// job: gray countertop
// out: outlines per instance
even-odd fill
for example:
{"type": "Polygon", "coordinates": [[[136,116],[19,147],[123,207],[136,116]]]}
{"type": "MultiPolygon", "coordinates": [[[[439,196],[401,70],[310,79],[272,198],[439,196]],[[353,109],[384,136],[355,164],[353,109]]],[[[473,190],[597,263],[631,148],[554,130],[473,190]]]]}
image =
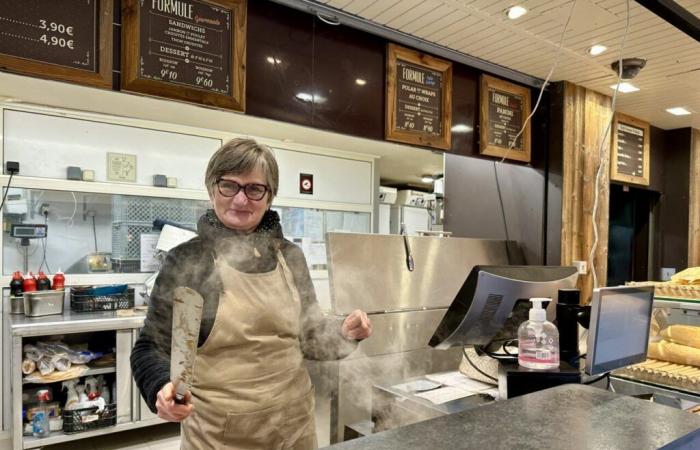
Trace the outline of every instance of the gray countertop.
{"type": "Polygon", "coordinates": [[[634,450],[655,449],[674,443],[670,448],[700,448],[700,417],[679,410],[588,386],[571,384],[537,392],[510,400],[493,403],[466,411],[418,423],[327,447],[334,450],[374,449],[379,450],[467,449],[476,448],[494,450],[500,449],[537,450],[547,449],[566,450],[599,449],[634,450]]]}
{"type": "Polygon", "coordinates": [[[124,310],[78,313],[67,310],[62,314],[34,317],[29,317],[22,315],[6,315],[12,335],[17,336],[33,336],[51,334],[71,333],[134,328],[142,328],[145,317],[145,311],[128,309],[124,310]]]}

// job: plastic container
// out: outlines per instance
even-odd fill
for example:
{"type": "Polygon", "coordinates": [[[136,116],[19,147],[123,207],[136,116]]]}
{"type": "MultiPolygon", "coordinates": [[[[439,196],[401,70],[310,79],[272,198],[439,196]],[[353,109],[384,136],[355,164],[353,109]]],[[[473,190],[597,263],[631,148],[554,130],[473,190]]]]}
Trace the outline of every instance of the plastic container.
{"type": "Polygon", "coordinates": [[[10,283],[10,295],[17,297],[21,296],[23,292],[23,277],[19,271],[14,271],[12,279],[10,283]]]}
{"type": "Polygon", "coordinates": [[[128,285],[111,285],[113,286],[90,287],[71,287],[70,300],[71,311],[78,312],[110,311],[121,309],[128,309],[134,307],[134,290],[128,288],[128,285]]]}
{"type": "Polygon", "coordinates": [[[24,277],[23,284],[23,293],[36,291],[37,289],[37,284],[33,274],[30,272],[29,274],[24,277]]]}
{"type": "Polygon", "coordinates": [[[63,410],[63,431],[68,434],[92,430],[116,425],[116,403],[107,404],[103,410],[99,413],[97,407],[84,408],[68,410],[63,410]]]}
{"type": "Polygon", "coordinates": [[[59,270],[54,276],[52,286],[53,290],[64,290],[65,286],[65,277],[63,273],[59,270]]]}
{"type": "Polygon", "coordinates": [[[51,282],[44,272],[40,271],[38,275],[36,285],[37,283],[37,290],[40,291],[51,290],[51,282]]]}
{"type": "Polygon", "coordinates": [[[559,339],[559,334],[557,328],[550,322],[546,321],[546,310],[542,308],[542,303],[550,301],[548,298],[531,298],[533,306],[529,313],[529,320],[521,324],[518,330],[518,361],[519,365],[530,369],[541,370],[558,369],[560,364],[559,339]]]}
{"type": "Polygon", "coordinates": [[[32,418],[32,436],[39,438],[44,438],[50,436],[50,425],[49,412],[47,407],[47,403],[50,399],[49,391],[46,388],[38,391],[37,395],[38,405],[32,418]]]}

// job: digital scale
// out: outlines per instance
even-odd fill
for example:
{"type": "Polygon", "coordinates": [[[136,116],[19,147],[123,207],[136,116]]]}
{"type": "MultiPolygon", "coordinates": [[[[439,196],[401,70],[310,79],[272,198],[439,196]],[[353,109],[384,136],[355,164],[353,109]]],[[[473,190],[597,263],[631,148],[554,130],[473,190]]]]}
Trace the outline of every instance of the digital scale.
{"type": "Polygon", "coordinates": [[[28,273],[28,257],[29,239],[41,239],[47,237],[47,224],[11,224],[10,236],[21,240],[21,246],[24,247],[24,263],[23,265],[24,273],[28,273]]]}

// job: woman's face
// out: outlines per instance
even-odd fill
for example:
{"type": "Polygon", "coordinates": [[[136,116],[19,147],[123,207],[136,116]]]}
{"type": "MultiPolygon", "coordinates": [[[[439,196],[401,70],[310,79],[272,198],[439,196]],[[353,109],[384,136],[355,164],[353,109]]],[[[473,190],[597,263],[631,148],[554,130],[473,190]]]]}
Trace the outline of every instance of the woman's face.
{"type": "MultiPolygon", "coordinates": [[[[232,197],[225,197],[219,191],[218,186],[215,185],[210,195],[211,200],[216,214],[220,221],[228,228],[240,231],[251,232],[257,227],[261,220],[269,205],[270,191],[266,192],[262,199],[258,200],[251,200],[245,194],[244,189],[240,189],[238,193],[232,197]]],[[[221,180],[233,181],[240,185],[255,184],[267,185],[266,179],[263,172],[259,167],[254,170],[246,174],[238,175],[224,175],[221,180]]]]}

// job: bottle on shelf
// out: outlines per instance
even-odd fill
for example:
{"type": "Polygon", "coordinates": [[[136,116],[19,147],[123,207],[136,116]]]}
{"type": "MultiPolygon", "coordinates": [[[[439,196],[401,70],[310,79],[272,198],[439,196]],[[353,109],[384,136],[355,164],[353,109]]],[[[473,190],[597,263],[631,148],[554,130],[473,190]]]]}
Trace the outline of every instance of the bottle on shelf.
{"type": "Polygon", "coordinates": [[[14,271],[12,279],[10,283],[10,295],[16,297],[22,295],[23,291],[23,278],[20,271],[14,271]]]}
{"type": "Polygon", "coordinates": [[[65,277],[63,272],[59,269],[59,271],[54,275],[53,280],[53,284],[52,289],[55,290],[64,290],[65,286],[65,277]]]}
{"type": "Polygon", "coordinates": [[[48,437],[50,433],[49,412],[47,406],[47,404],[50,399],[50,395],[48,389],[42,389],[37,392],[38,407],[32,418],[32,435],[38,438],[43,438],[48,437]]]}
{"type": "Polygon", "coordinates": [[[51,290],[51,282],[44,272],[43,271],[39,271],[39,272],[36,284],[37,284],[37,290],[41,291],[46,290],[51,290]]]}
{"type": "Polygon", "coordinates": [[[32,292],[37,290],[37,281],[34,277],[33,273],[29,271],[29,274],[24,276],[23,285],[23,292],[32,292]]]}

